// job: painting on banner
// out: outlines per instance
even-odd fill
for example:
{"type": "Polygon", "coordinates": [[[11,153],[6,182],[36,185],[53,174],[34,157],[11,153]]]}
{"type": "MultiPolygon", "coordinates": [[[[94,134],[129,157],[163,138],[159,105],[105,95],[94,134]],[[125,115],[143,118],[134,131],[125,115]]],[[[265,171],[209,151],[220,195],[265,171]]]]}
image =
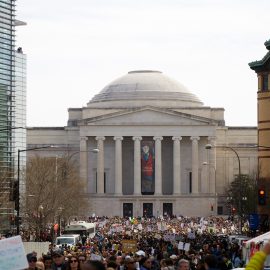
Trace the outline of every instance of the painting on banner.
{"type": "Polygon", "coordinates": [[[155,156],[154,141],[147,140],[143,140],[141,143],[141,190],[142,194],[146,194],[151,195],[149,194],[154,194],[155,186],[155,156]]]}

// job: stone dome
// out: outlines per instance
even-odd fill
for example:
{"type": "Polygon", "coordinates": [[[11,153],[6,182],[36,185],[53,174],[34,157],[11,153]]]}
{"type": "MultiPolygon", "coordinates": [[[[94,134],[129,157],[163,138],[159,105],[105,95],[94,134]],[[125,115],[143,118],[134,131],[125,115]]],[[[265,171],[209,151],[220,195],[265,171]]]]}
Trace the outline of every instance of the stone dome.
{"type": "Polygon", "coordinates": [[[203,106],[203,104],[196,95],[192,94],[187,88],[180,83],[159,71],[147,70],[140,70],[136,71],[131,71],[127,74],[115,80],[103,88],[102,91],[93,97],[88,104],[88,107],[129,107],[149,105],[155,106],[168,107],[168,105],[171,107],[178,106],[182,107],[197,106],[203,106]]]}

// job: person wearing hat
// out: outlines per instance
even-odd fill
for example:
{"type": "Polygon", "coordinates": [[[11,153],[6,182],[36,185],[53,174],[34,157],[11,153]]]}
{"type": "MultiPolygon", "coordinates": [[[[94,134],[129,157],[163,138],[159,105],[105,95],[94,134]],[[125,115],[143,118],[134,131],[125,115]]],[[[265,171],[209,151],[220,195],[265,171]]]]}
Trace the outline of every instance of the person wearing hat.
{"type": "Polygon", "coordinates": [[[60,248],[59,250],[55,250],[52,254],[53,262],[52,266],[52,270],[67,270],[67,263],[66,265],[64,254],[62,250],[60,248]]]}
{"type": "Polygon", "coordinates": [[[38,268],[36,266],[37,259],[36,255],[32,253],[28,253],[26,257],[27,257],[28,265],[28,266],[27,270],[38,270],[38,268]]]}

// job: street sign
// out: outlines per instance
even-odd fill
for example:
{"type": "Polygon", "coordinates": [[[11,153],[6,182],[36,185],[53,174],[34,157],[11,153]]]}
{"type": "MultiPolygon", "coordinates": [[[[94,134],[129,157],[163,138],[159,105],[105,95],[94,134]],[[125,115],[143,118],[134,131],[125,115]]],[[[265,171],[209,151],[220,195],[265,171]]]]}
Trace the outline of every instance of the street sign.
{"type": "Polygon", "coordinates": [[[257,230],[259,226],[259,215],[257,214],[250,214],[249,217],[249,226],[250,230],[257,230]]]}

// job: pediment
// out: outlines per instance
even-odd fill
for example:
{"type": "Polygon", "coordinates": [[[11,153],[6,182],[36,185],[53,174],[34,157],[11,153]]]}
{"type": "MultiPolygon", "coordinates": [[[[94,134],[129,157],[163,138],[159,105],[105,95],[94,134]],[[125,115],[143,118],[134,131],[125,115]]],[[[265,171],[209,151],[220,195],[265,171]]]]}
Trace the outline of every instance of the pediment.
{"type": "Polygon", "coordinates": [[[148,107],[148,108],[133,110],[122,111],[117,113],[109,114],[92,118],[84,119],[82,124],[85,125],[166,125],[207,125],[215,123],[215,121],[211,119],[206,118],[192,115],[165,109],[160,109],[148,107]]]}

